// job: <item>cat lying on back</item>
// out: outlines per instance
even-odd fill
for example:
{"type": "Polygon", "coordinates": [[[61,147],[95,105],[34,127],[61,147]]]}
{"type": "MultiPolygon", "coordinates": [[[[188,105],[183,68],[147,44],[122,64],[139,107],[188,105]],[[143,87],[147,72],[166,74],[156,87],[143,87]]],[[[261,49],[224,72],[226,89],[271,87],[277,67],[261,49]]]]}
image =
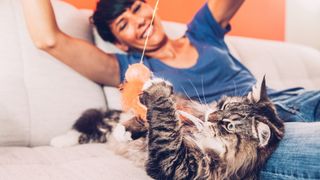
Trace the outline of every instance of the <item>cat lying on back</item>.
{"type": "Polygon", "coordinates": [[[246,97],[224,97],[218,102],[207,106],[197,105],[190,101],[184,101],[174,95],[171,84],[163,80],[156,79],[146,83],[140,98],[141,103],[147,107],[147,122],[135,117],[119,124],[121,112],[117,111],[102,112],[97,110],[88,110],[78,119],[73,128],[82,134],[78,138],[79,143],[112,141],[113,147],[121,154],[137,162],[143,162],[149,176],[156,179],[257,179],[259,171],[276,148],[284,133],[284,126],[282,120],[277,116],[274,106],[267,96],[265,80],[261,83],[261,88],[253,91],[246,97]],[[180,105],[188,106],[188,113],[177,110],[180,105]],[[122,134],[126,139],[116,137],[122,126],[122,134]],[[181,120],[181,115],[189,120],[181,120]]]}

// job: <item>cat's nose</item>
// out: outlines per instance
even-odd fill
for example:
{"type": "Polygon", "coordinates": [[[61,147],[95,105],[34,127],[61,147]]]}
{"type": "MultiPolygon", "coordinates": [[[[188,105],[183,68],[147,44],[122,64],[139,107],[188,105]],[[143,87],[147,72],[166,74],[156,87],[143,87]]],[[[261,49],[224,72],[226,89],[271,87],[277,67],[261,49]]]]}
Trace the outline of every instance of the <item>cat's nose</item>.
{"type": "Polygon", "coordinates": [[[208,116],[209,121],[217,123],[217,122],[222,120],[225,116],[223,111],[222,110],[218,110],[213,112],[209,115],[209,118],[208,116]]]}
{"type": "Polygon", "coordinates": [[[219,113],[215,112],[214,112],[210,114],[208,118],[208,121],[212,122],[216,122],[220,120],[218,119],[221,119],[221,117],[219,113]]]}

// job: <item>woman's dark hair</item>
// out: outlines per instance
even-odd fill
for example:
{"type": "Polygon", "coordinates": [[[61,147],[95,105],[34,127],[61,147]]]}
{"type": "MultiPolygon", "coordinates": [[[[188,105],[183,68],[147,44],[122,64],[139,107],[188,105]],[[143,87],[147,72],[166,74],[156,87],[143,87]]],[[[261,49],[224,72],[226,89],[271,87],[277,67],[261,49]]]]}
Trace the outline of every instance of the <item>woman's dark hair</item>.
{"type": "Polygon", "coordinates": [[[116,38],[111,31],[109,24],[114,20],[120,15],[136,1],[137,0],[99,0],[97,4],[96,9],[91,19],[92,23],[95,25],[98,32],[102,39],[106,41],[115,42],[116,38]]]}

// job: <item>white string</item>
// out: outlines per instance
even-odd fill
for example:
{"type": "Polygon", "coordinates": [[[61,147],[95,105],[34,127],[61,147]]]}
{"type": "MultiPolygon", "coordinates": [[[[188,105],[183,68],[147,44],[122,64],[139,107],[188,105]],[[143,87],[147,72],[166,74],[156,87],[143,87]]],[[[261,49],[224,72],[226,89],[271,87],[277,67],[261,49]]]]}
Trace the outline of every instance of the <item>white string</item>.
{"type": "Polygon", "coordinates": [[[147,31],[147,36],[145,41],[143,50],[142,55],[140,61],[140,63],[143,63],[143,60],[145,53],[146,48],[148,41],[150,33],[153,28],[153,23],[155,16],[159,1],[160,0],[157,0],[153,13],[150,25],[147,31]]]}

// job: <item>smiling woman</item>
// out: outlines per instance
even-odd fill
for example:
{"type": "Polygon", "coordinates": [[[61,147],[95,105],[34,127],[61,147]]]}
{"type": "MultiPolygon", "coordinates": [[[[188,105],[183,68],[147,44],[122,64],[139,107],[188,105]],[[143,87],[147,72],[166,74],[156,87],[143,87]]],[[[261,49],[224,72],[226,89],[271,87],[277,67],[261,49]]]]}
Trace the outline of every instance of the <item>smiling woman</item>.
{"type": "MultiPolygon", "coordinates": [[[[153,13],[153,8],[148,4],[141,1],[111,1],[100,1],[93,16],[93,22],[96,26],[99,34],[104,40],[113,42],[117,47],[124,51],[142,51],[147,37],[147,31],[150,27],[153,13]],[[106,26],[106,22],[108,22],[110,26],[106,26]]],[[[167,38],[161,25],[160,19],[156,17],[154,20],[152,30],[148,44],[147,52],[155,51],[165,43],[167,42],[167,38]]]]}
{"type": "MultiPolygon", "coordinates": [[[[247,0],[234,18],[231,22],[233,26],[232,27],[231,35],[235,35],[259,38],[267,39],[280,40],[284,40],[285,32],[285,0],[263,0],[257,1],[251,0],[247,0]],[[254,29],[251,27],[255,27],[254,29]]],[[[162,19],[171,21],[175,21],[185,23],[189,22],[192,17],[195,13],[203,4],[207,0],[199,0],[187,1],[183,0],[167,1],[164,0],[159,2],[159,9],[158,13],[162,19]]],[[[74,5],[79,8],[95,9],[96,4],[97,0],[63,0],[74,5]]],[[[156,0],[148,0],[148,3],[154,7],[156,0]]]]}

